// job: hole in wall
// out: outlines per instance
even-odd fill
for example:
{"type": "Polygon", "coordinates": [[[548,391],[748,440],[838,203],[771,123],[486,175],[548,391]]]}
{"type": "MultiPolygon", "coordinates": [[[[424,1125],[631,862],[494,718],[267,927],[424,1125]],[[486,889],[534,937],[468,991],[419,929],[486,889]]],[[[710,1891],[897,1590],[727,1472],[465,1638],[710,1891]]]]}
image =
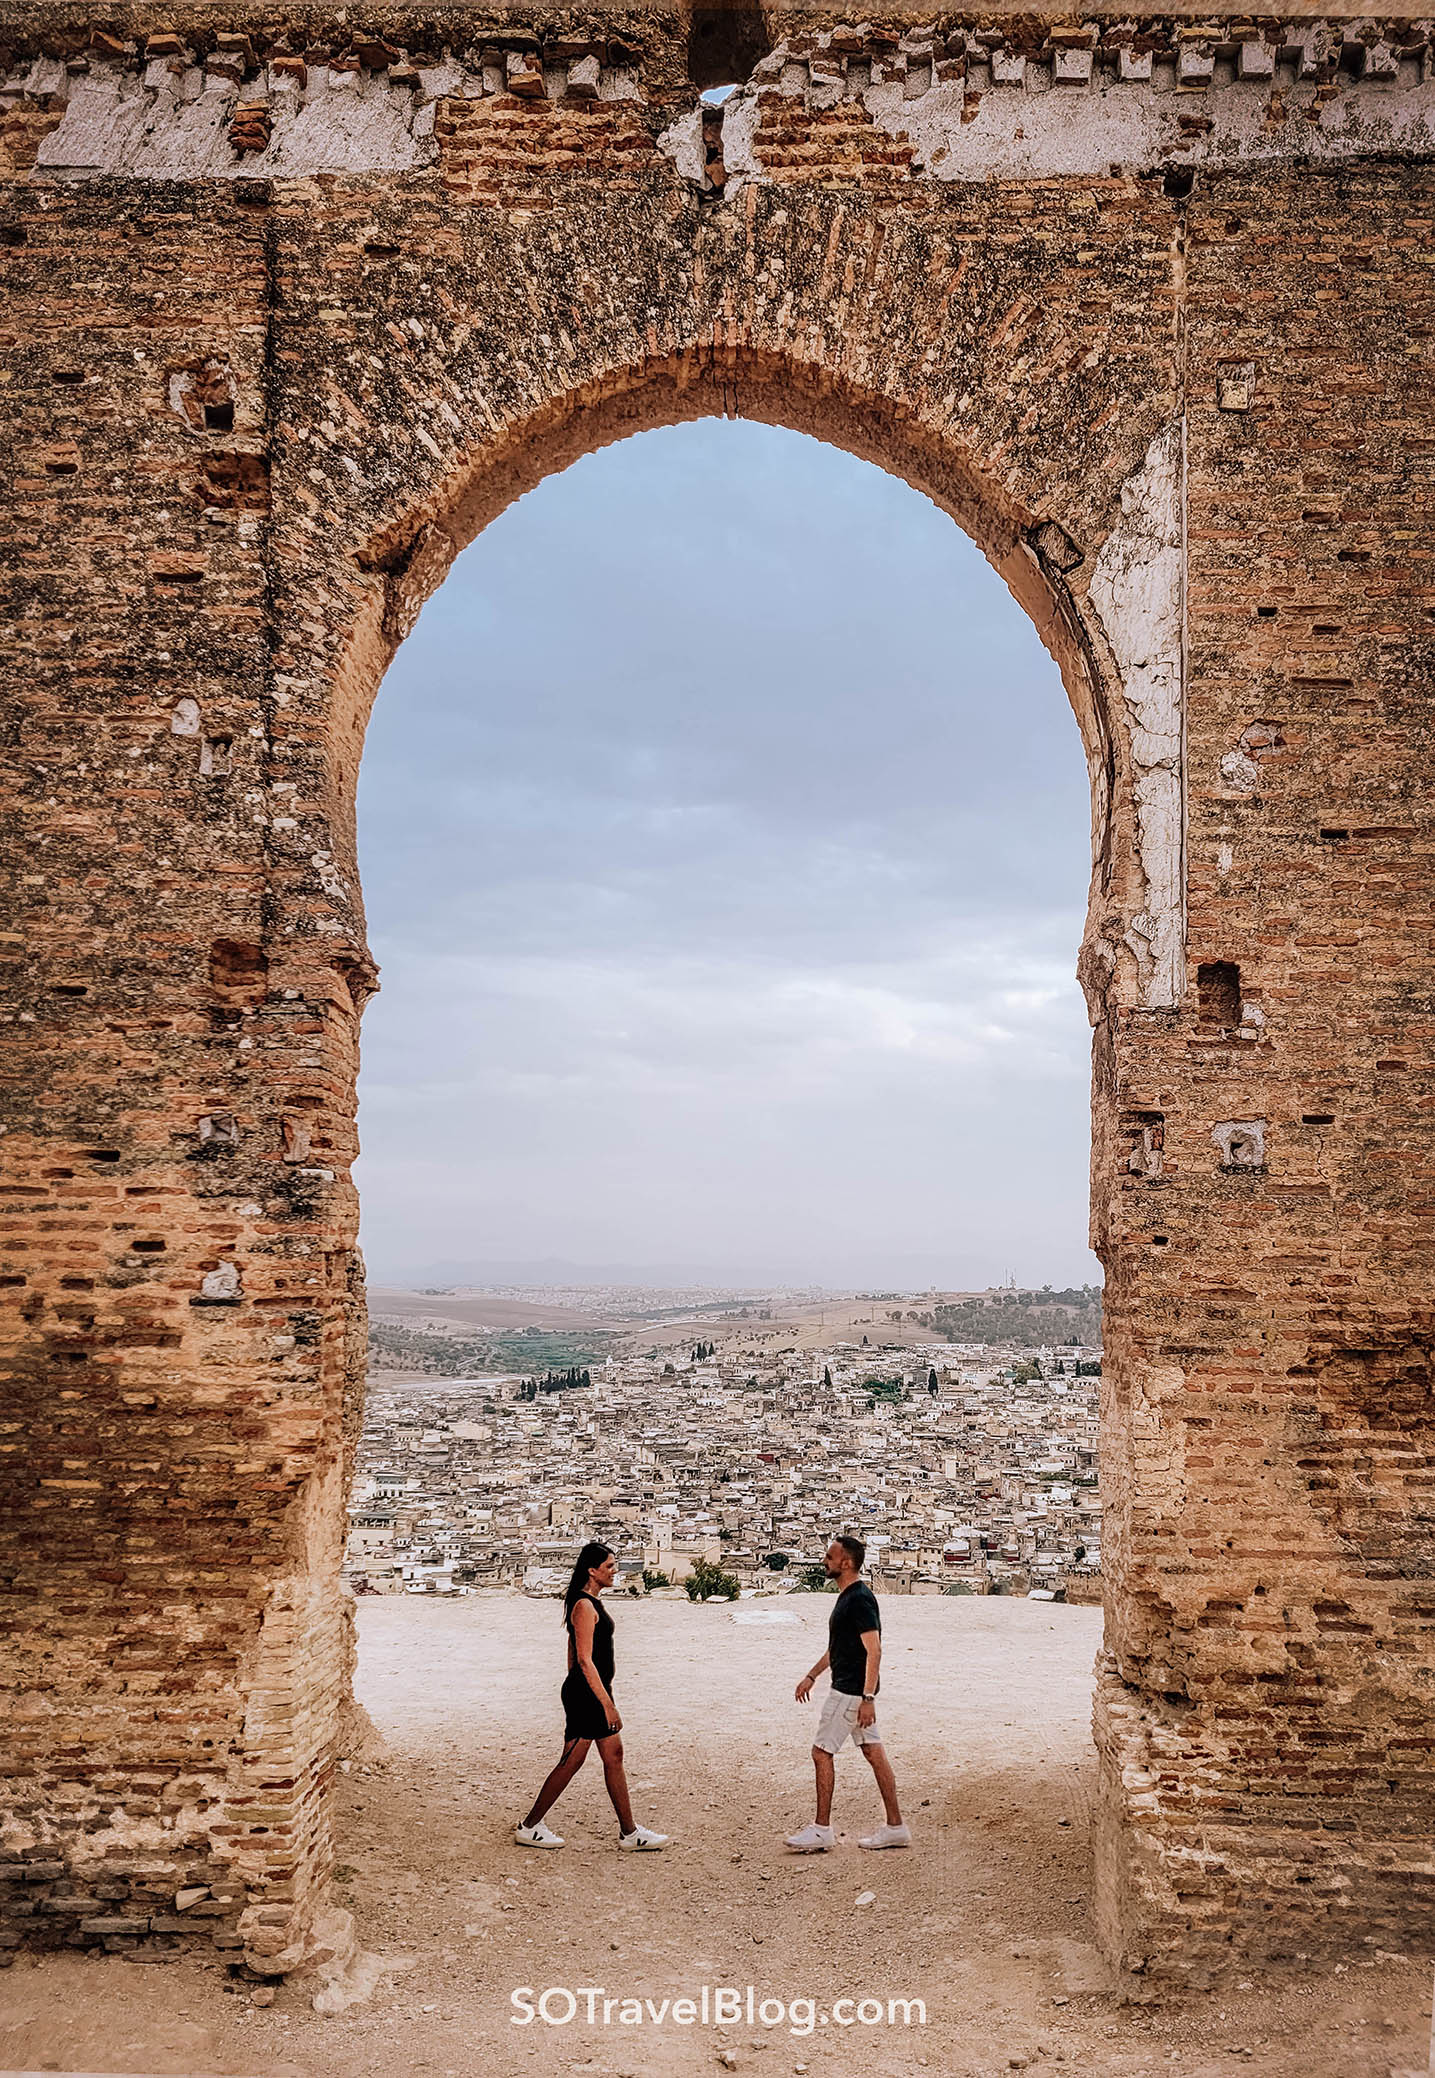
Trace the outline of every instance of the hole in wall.
{"type": "Polygon", "coordinates": [[[695,8],[690,20],[688,38],[688,75],[700,92],[736,81],[745,81],[772,46],[772,40],[761,8],[739,0],[732,6],[708,5],[695,8]]]}
{"type": "Polygon", "coordinates": [[[223,939],[214,941],[210,951],[210,980],[215,989],[249,994],[261,994],[267,985],[268,959],[260,946],[247,942],[223,939]]]}
{"type": "Polygon", "coordinates": [[[1200,1022],[1230,1029],[1241,1022],[1241,983],[1239,966],[1234,962],[1216,961],[1199,964],[1197,971],[1197,998],[1198,1018],[1200,1022]]]}

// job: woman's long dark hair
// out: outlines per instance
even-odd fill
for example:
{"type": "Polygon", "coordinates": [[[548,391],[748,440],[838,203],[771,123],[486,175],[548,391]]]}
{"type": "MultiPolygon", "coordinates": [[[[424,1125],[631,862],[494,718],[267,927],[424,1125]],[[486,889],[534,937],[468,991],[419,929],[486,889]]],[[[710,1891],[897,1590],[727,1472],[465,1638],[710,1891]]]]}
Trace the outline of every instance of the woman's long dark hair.
{"type": "Polygon", "coordinates": [[[613,1555],[611,1548],[599,1541],[590,1541],[583,1546],[578,1555],[564,1598],[564,1621],[568,1620],[578,1599],[588,1591],[588,1579],[590,1571],[598,1567],[613,1555]]]}

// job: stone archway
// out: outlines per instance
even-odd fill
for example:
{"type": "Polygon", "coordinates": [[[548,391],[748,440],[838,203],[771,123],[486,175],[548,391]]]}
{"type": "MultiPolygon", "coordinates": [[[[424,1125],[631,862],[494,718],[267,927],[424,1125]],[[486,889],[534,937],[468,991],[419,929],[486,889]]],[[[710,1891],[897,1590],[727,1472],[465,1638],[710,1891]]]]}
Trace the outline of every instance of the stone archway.
{"type": "MultiPolygon", "coordinates": [[[[1092,875],[1083,968],[1093,1009],[1103,1018],[1121,994],[1143,1009],[1173,1008],[1184,984],[1181,721],[1183,616],[1179,425],[1156,433],[1129,480],[1118,488],[1111,531],[1091,558],[1060,522],[1015,506],[960,442],[921,425],[901,399],[862,392],[839,370],[811,367],[792,355],[707,339],[631,368],[604,372],[571,393],[552,396],[445,472],[433,471],[425,496],[351,552],[367,583],[341,646],[326,660],[323,690],[333,846],[323,865],[331,906],[324,960],[336,947],[367,984],[353,806],[364,727],[387,665],[462,548],[512,499],[583,454],[640,431],[710,415],[739,416],[783,425],[855,452],[898,474],[942,507],[984,548],[1059,664],[1081,730],[1092,790],[1092,875]]],[[[312,938],[315,918],[308,904],[293,934],[312,938]]]]}
{"type": "Polygon", "coordinates": [[[14,312],[16,659],[7,760],[21,819],[5,1084],[6,1622],[14,1921],[118,1946],[207,1930],[274,1972],[315,1951],[330,1863],[328,1795],[348,1677],[338,1544],[364,1343],[351,1163],[358,1017],[373,983],[353,862],[353,790],[366,711],[392,650],[466,538],[537,477],[622,432],[721,409],[775,419],[878,460],[944,504],[998,566],[1060,661],[1092,767],[1096,867],[1081,971],[1095,1022],[1093,1236],[1109,1278],[1104,1463],[1110,1603],[1097,1721],[1104,1775],[1098,1870],[1107,1947],[1127,1969],[1202,1978],[1226,1962],[1428,1938],[1430,1310],[1422,1285],[1430,944],[1412,864],[1428,829],[1428,626],[1407,543],[1425,512],[1406,429],[1429,405],[1427,293],[1403,260],[1430,187],[1421,48],[1382,38],[1056,35],[999,27],[936,44],[834,28],[770,54],[714,144],[667,32],[535,57],[533,36],[424,70],[375,36],[313,62],[257,28],[226,42],[197,19],[131,50],[106,30],[65,88],[65,50],[27,52],[12,113],[3,236],[14,312]],[[1350,104],[1335,143],[1302,155],[1246,122],[1272,84],[1350,104]],[[1076,145],[1024,100],[1026,70],[1098,103],[1076,145]]]}

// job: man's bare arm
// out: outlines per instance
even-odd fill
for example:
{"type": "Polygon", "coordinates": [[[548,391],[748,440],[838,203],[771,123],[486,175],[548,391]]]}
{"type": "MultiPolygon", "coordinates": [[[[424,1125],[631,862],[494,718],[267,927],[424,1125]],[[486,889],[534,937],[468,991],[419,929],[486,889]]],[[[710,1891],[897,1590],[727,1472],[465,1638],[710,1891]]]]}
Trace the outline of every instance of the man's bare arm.
{"type": "Polygon", "coordinates": [[[871,1699],[876,1694],[880,1678],[881,1644],[880,1632],[872,1630],[861,1634],[861,1641],[866,1651],[866,1662],[863,1699],[859,1704],[857,1719],[858,1725],[866,1727],[875,1721],[875,1705],[871,1699]]]}
{"type": "Polygon", "coordinates": [[[799,1681],[795,1692],[796,1700],[803,1703],[807,1700],[817,1677],[828,1668],[830,1661],[829,1653],[825,1652],[810,1672],[799,1681]]]}

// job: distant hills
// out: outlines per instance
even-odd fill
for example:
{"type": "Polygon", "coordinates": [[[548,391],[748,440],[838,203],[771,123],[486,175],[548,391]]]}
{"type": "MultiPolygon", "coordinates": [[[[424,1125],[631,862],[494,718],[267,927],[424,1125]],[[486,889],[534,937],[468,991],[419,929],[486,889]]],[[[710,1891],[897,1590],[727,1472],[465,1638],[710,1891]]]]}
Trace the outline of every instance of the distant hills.
{"type": "MultiPolygon", "coordinates": [[[[437,1286],[476,1289],[517,1287],[538,1290],[609,1286],[684,1289],[696,1286],[725,1287],[750,1280],[715,1275],[710,1265],[581,1263],[554,1257],[544,1259],[443,1261],[406,1267],[401,1274],[385,1265],[370,1263],[370,1275],[374,1280],[413,1291],[437,1286]]],[[[771,1277],[754,1281],[763,1289],[774,1282],[771,1277]]]]}
{"type": "Polygon", "coordinates": [[[1099,1347],[1102,1337],[1102,1293],[1095,1285],[1060,1289],[1001,1289],[934,1303],[929,1309],[911,1308],[907,1315],[951,1343],[979,1345],[1013,1343],[1030,1348],[1068,1343],[1099,1347]]]}

